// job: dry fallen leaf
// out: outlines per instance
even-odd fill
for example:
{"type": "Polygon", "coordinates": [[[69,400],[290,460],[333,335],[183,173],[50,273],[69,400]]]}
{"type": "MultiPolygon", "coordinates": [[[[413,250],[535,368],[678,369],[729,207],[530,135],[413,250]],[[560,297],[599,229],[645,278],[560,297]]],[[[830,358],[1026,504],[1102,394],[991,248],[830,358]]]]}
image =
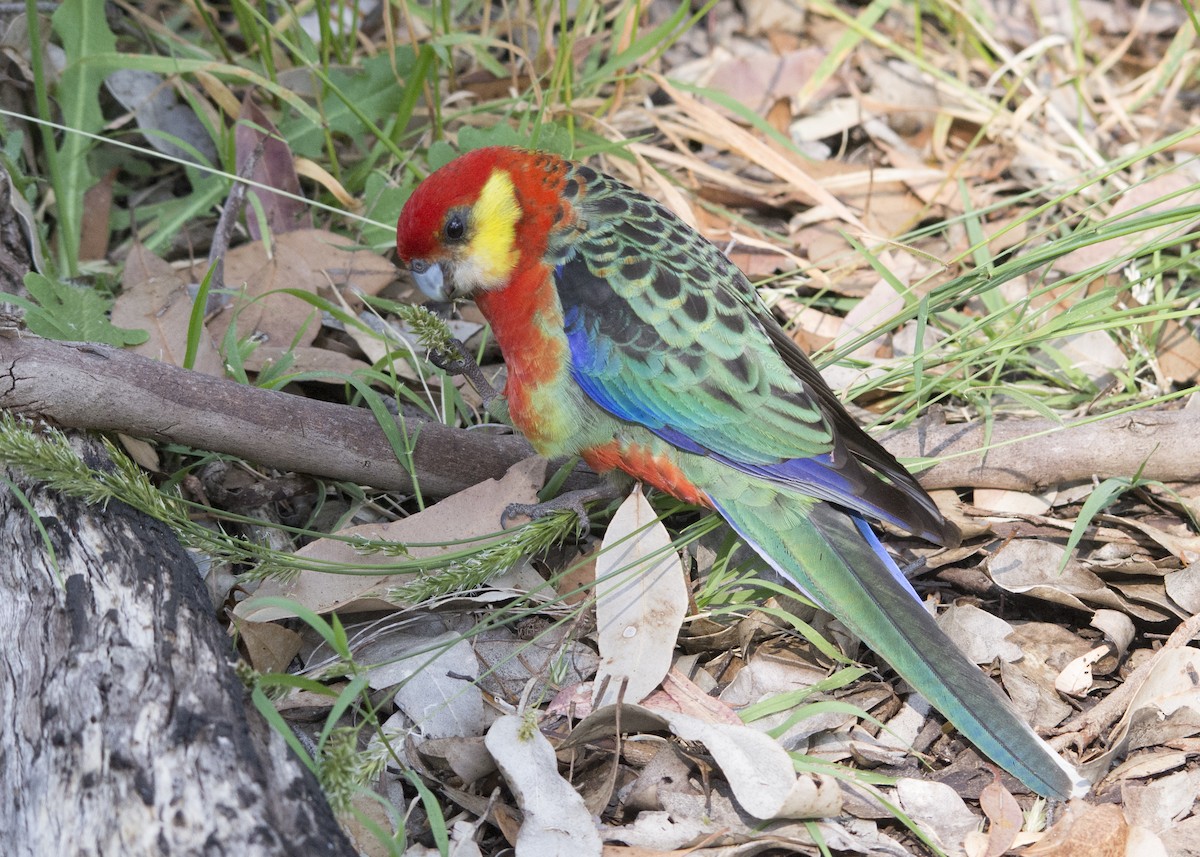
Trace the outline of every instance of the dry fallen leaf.
{"type": "Polygon", "coordinates": [[[1069,559],[1062,569],[1062,561],[1066,551],[1061,545],[1038,539],[1013,539],[998,550],[987,561],[988,572],[997,585],[1011,592],[1027,595],[1083,611],[1096,607],[1105,607],[1128,613],[1138,618],[1161,622],[1162,615],[1145,604],[1125,597],[1074,558],[1069,559]]]}
{"type": "Polygon", "coordinates": [[[261,623],[244,620],[236,616],[232,616],[232,623],[245,650],[251,666],[260,673],[284,672],[300,649],[302,638],[297,632],[274,623],[261,623]]]}
{"type": "Polygon", "coordinates": [[[1120,807],[1110,804],[1091,806],[1081,801],[1072,801],[1068,806],[1066,814],[1049,830],[1044,838],[1021,852],[1022,857],[1125,857],[1129,828],[1120,807]]]}
{"type": "Polygon", "coordinates": [[[524,815],[516,842],[517,854],[570,854],[574,857],[600,856],[602,844],[591,814],[578,792],[560,776],[554,750],[533,721],[517,715],[501,716],[489,729],[485,741],[524,815]]]}
{"type": "Polygon", "coordinates": [[[598,644],[601,660],[596,680],[597,694],[596,707],[616,702],[620,693],[627,702],[639,702],[657,687],[670,668],[676,642],[689,603],[683,568],[670,535],[637,485],[610,521],[600,552],[596,556],[596,613],[598,644]]]}
{"type": "Polygon", "coordinates": [[[413,725],[420,736],[432,739],[482,735],[487,723],[482,692],[474,678],[479,674],[479,663],[474,654],[472,644],[463,631],[452,629],[435,635],[416,633],[391,633],[355,650],[355,660],[366,667],[370,687],[374,690],[392,690],[396,707],[413,725]]]}
{"type": "Polygon", "coordinates": [[[984,788],[979,797],[980,807],[989,821],[987,833],[987,845],[978,857],[1001,857],[1014,843],[1024,824],[1024,816],[1020,806],[1010,792],[997,779],[984,788]]]}
{"type": "Polygon", "coordinates": [[[1000,667],[1004,686],[1015,705],[1034,729],[1047,729],[1055,727],[1074,710],[1060,698],[1053,685],[1062,669],[1072,660],[1090,649],[1091,645],[1063,627],[1049,623],[1027,622],[1016,626],[1008,641],[1018,646],[1024,656],[1017,662],[1001,662],[1000,667]]]}
{"type": "Polygon", "coordinates": [[[1080,697],[1084,696],[1091,690],[1093,683],[1092,667],[1109,654],[1108,645],[1098,647],[1075,659],[1068,664],[1055,680],[1054,686],[1056,690],[1067,695],[1080,697]]]}
{"type": "MultiPolygon", "coordinates": [[[[137,243],[130,250],[122,277],[122,291],[115,301],[112,312],[112,320],[117,326],[146,329],[150,335],[147,341],[131,350],[144,356],[179,366],[184,364],[193,304],[184,280],[172,266],[137,243]]],[[[213,342],[207,326],[202,326],[193,370],[217,377],[224,376],[224,364],[213,342]]]]}
{"type": "Polygon", "coordinates": [[[896,792],[900,806],[935,843],[950,853],[962,854],[961,845],[967,835],[978,827],[979,820],[953,788],[943,783],[902,777],[897,783],[896,792]]]}
{"type": "MultiPolygon", "coordinates": [[[[443,500],[412,516],[390,524],[374,524],[351,527],[337,535],[393,541],[408,545],[411,557],[429,557],[461,549],[462,545],[438,546],[431,543],[478,539],[482,543],[504,537],[497,534],[501,514],[511,503],[533,503],[544,479],[545,460],[533,456],[511,467],[501,480],[487,480],[443,500]]],[[[275,606],[262,606],[262,598],[272,596],[288,598],[319,613],[380,608],[395,606],[383,600],[389,589],[404,583],[404,576],[343,574],[305,570],[283,582],[276,578],[265,581],[254,595],[236,606],[234,614],[257,623],[292,617],[290,612],[275,606]]],[[[375,554],[363,555],[342,539],[317,539],[296,553],[310,561],[346,564],[352,568],[364,568],[393,562],[394,558],[375,554]]]]}
{"type": "Polygon", "coordinates": [[[998,617],[971,604],[952,605],[936,618],[938,625],[975,664],[989,664],[998,659],[1003,662],[1011,662],[1022,658],[1022,650],[1007,639],[1013,633],[1013,626],[998,617]]]}
{"type": "Polygon", "coordinates": [[[225,281],[228,289],[245,289],[234,302],[211,321],[210,328],[215,339],[220,342],[236,316],[239,339],[255,335],[260,341],[279,348],[311,345],[320,329],[320,312],[302,298],[280,291],[284,289],[312,294],[328,293],[330,289],[352,288],[367,295],[374,295],[395,278],[395,267],[381,256],[365,249],[346,249],[352,242],[343,236],[322,229],[303,229],[274,236],[270,252],[265,241],[253,241],[230,250],[225,257],[225,281]]]}
{"type": "Polygon", "coordinates": [[[251,238],[257,242],[263,237],[262,225],[250,200],[257,200],[269,233],[278,236],[284,233],[313,227],[311,209],[303,198],[290,146],[248,92],[242,104],[240,115],[235,128],[236,162],[240,171],[253,162],[253,168],[248,177],[257,184],[282,191],[289,195],[273,193],[260,187],[250,186],[247,191],[247,225],[251,238]]]}

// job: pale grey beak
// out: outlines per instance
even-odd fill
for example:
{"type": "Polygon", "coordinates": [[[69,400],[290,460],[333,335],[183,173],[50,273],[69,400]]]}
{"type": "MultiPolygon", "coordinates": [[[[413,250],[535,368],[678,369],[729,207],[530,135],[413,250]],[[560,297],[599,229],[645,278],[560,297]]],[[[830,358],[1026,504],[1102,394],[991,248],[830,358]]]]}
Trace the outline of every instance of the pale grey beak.
{"type": "Polygon", "coordinates": [[[445,281],[441,266],[436,263],[431,264],[422,260],[414,260],[411,264],[410,269],[417,285],[422,292],[431,299],[439,301],[446,301],[450,299],[450,289],[445,281]]]}

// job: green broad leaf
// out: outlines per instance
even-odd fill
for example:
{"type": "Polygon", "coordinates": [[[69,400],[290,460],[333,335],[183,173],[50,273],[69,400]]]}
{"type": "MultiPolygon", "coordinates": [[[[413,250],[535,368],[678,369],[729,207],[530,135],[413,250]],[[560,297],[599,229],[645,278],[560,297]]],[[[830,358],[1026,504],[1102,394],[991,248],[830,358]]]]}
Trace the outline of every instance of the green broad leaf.
{"type": "Polygon", "coordinates": [[[502,122],[486,128],[465,127],[460,130],[458,136],[459,149],[463,153],[481,148],[492,146],[505,146],[528,147],[529,139],[527,135],[521,133],[508,124],[502,122]]]}
{"type": "Polygon", "coordinates": [[[118,347],[137,345],[148,340],[149,335],[145,330],[120,328],[110,322],[107,315],[113,301],[91,289],[79,287],[50,279],[36,272],[30,272],[24,279],[24,284],[36,303],[9,295],[5,299],[23,307],[26,311],[25,321],[31,331],[43,337],[57,340],[97,342],[118,347]]]}
{"type": "Polygon", "coordinates": [[[281,135],[287,140],[294,153],[312,158],[321,158],[326,139],[326,130],[345,140],[369,142],[373,135],[363,122],[362,115],[380,124],[398,113],[405,98],[407,79],[416,64],[416,55],[410,48],[396,51],[394,69],[391,58],[385,53],[363,61],[357,68],[331,68],[328,74],[328,87],[315,79],[313,85],[323,90],[322,107],[324,115],[321,122],[315,123],[306,114],[283,118],[276,123],[281,135]]]}
{"type": "Polygon", "coordinates": [[[458,154],[457,150],[451,144],[444,140],[436,140],[429,147],[426,160],[430,170],[436,170],[452,161],[458,154]]]}
{"type": "MultiPolygon", "coordinates": [[[[52,27],[61,39],[67,62],[55,89],[63,124],[76,131],[99,133],[105,124],[98,97],[104,74],[103,70],[88,64],[88,58],[98,54],[114,53],[117,45],[105,18],[105,4],[87,0],[64,0],[52,15],[52,27]]],[[[64,136],[59,155],[60,173],[55,187],[60,225],[59,236],[69,268],[76,266],[81,230],[84,192],[96,181],[90,172],[86,155],[94,144],[93,140],[79,133],[69,133],[64,136]]]]}
{"type": "Polygon", "coordinates": [[[374,223],[367,223],[363,225],[359,238],[360,243],[374,248],[392,249],[396,243],[395,224],[405,203],[413,190],[412,185],[395,186],[386,174],[377,171],[371,173],[366,180],[363,197],[366,202],[364,216],[374,223]],[[388,224],[384,228],[375,224],[388,224]]]}

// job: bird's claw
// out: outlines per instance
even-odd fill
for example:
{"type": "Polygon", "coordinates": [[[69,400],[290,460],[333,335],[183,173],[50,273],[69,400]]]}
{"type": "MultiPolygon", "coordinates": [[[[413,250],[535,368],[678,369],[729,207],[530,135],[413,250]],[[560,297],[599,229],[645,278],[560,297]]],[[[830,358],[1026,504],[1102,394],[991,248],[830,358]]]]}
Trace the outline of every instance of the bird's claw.
{"type": "Polygon", "coordinates": [[[457,339],[449,339],[444,349],[434,348],[429,350],[428,361],[451,376],[464,376],[480,395],[485,408],[503,421],[508,421],[508,409],[502,398],[484,375],[473,355],[467,349],[463,342],[457,339]]]}
{"type": "Polygon", "coordinates": [[[505,528],[512,516],[517,515],[535,520],[560,511],[569,511],[575,513],[578,523],[578,535],[581,540],[586,538],[590,533],[590,519],[584,504],[588,502],[614,499],[622,494],[612,482],[604,482],[595,487],[576,490],[562,494],[552,500],[535,504],[509,504],[501,515],[501,526],[505,528]]]}
{"type": "Polygon", "coordinates": [[[571,492],[549,501],[535,504],[509,504],[501,514],[501,527],[506,529],[514,516],[527,517],[533,521],[561,511],[572,511],[577,517],[578,536],[582,541],[590,534],[590,520],[584,505],[584,499],[571,492]]]}
{"type": "Polygon", "coordinates": [[[469,368],[475,365],[474,359],[467,351],[465,346],[459,339],[450,339],[446,344],[446,349],[433,348],[429,351],[428,359],[434,366],[451,375],[464,375],[469,368]]]}

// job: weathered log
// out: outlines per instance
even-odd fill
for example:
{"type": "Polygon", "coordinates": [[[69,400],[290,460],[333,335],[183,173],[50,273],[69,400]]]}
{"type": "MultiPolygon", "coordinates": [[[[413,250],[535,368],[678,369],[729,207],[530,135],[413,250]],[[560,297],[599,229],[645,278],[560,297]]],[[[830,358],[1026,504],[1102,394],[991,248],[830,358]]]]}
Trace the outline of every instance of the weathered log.
{"type": "MultiPolygon", "coordinates": [[[[277,734],[243,704],[244,690],[233,673],[231,641],[220,632],[209,595],[191,559],[167,527],[118,502],[92,507],[8,471],[9,485],[0,485],[0,526],[5,549],[0,555],[0,713],[7,728],[0,730],[0,828],[5,831],[4,853],[18,855],[354,855],[315,780],[277,734]]],[[[99,446],[91,441],[87,460],[100,462],[99,446]]]]}

